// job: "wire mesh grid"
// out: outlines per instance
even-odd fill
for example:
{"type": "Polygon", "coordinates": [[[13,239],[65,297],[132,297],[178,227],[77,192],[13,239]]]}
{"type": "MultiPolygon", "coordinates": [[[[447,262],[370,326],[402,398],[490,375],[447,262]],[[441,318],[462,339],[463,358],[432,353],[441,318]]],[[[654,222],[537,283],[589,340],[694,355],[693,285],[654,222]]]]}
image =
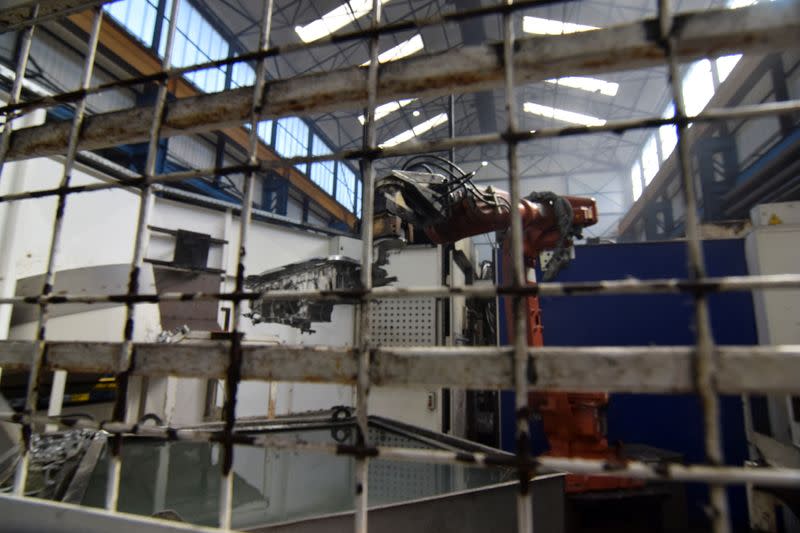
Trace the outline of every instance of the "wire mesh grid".
{"type": "MultiPolygon", "coordinates": [[[[529,38],[514,36],[514,16],[519,9],[556,2],[546,0],[507,2],[463,12],[382,24],[380,0],[373,1],[368,29],[325,37],[314,43],[270,46],[273,0],[262,1],[259,48],[232,58],[175,69],[169,60],[180,2],[172,2],[163,61],[158,73],[90,86],[103,16],[102,1],[75,2],[51,0],[1,12],[3,31],[20,31],[15,78],[7,104],[0,109],[6,120],[0,141],[0,165],[22,158],[64,155],[64,171],[58,188],[4,194],[1,203],[55,196],[58,202],[43,288],[39,294],[1,298],[0,304],[39,306],[36,341],[2,341],[2,367],[30,370],[24,412],[2,416],[23,425],[24,451],[29,449],[33,424],[66,422],[36,413],[39,378],[43,369],[75,372],[102,371],[116,374],[120,384],[113,419],[98,425],[83,419],[68,420],[74,427],[98,427],[113,434],[105,508],[115,511],[119,495],[122,435],[137,434],[175,440],[217,440],[224,444],[219,526],[231,528],[233,443],[355,456],[357,460],[353,484],[356,532],[367,532],[368,461],[375,456],[394,460],[516,467],[520,474],[517,513],[519,531],[533,531],[528,480],[541,469],[678,482],[699,481],[710,484],[712,528],[719,533],[732,529],[723,486],[736,482],[795,487],[800,479],[798,469],[725,467],[720,443],[719,393],[797,392],[796,376],[800,374],[800,349],[796,346],[716,347],[711,334],[707,297],[714,292],[800,288],[800,274],[709,278],[705,271],[687,138],[690,124],[794,113],[800,110],[799,100],[703,111],[688,117],[679,83],[679,63],[720,53],[777,50],[790,46],[800,27],[800,10],[796,2],[696,13],[675,13],[669,0],[659,0],[656,18],[585,33],[529,38]],[[513,274],[505,286],[374,288],[371,269],[362,268],[360,290],[247,292],[243,285],[256,171],[326,160],[360,160],[363,171],[363,220],[372,221],[376,159],[489,144],[506,146],[511,206],[521,201],[517,147],[546,138],[667,126],[675,127],[687,218],[688,279],[603,281],[594,283],[525,283],[521,217],[512,217],[511,238],[513,274]],[[670,393],[691,390],[702,399],[707,464],[610,463],[604,460],[530,456],[529,449],[527,391],[551,388],[670,393]],[[245,173],[234,291],[214,293],[139,293],[139,273],[148,243],[155,185],[206,175],[223,175],[245,173]],[[517,456],[376,446],[366,440],[370,384],[415,385],[432,384],[514,389],[517,406],[517,456]],[[525,300],[527,296],[666,293],[692,294],[697,344],[683,347],[530,348],[526,341],[525,300]],[[675,108],[674,117],[612,120],[601,126],[557,127],[522,132],[517,122],[515,86],[552,77],[659,65],[667,67],[675,108]],[[128,288],[125,294],[53,294],[64,209],[71,195],[122,187],[139,191],[140,203],[128,288]],[[357,420],[361,436],[355,445],[304,443],[235,432],[237,387],[242,379],[315,380],[356,385],[357,420]],[[370,338],[373,301],[394,298],[446,297],[453,296],[512,297],[515,335],[510,347],[381,347],[370,338]],[[506,131],[379,148],[376,140],[375,109],[379,103],[406,97],[433,96],[488,87],[505,89],[506,131]],[[358,303],[359,339],[353,349],[244,345],[240,326],[242,303],[257,298],[281,300],[297,298],[358,303]],[[128,378],[151,373],[225,379],[224,429],[209,432],[141,426],[125,417],[125,395],[128,378]],[[264,118],[339,109],[365,109],[364,147],[320,156],[263,161],[257,155],[257,123],[264,118]],[[92,8],[93,21],[79,89],[48,97],[22,100],[22,90],[36,26],[79,9],[92,8]],[[135,306],[167,300],[213,300],[233,302],[231,338],[202,347],[134,344],[135,306]],[[396,32],[489,15],[502,16],[503,44],[445,51],[440,58],[395,62],[390,69],[378,69],[379,37],[396,32]],[[155,165],[158,140],[185,132],[202,132],[250,122],[248,163],[158,174],[155,165]],[[47,339],[48,312],[53,304],[124,302],[127,314],[121,343],[54,342],[47,339]],[[348,39],[369,43],[370,66],[320,74],[313,79],[267,79],[267,58],[348,39]],[[140,176],[90,185],[71,185],[72,169],[79,151],[143,140],[148,143],[146,169],[140,176]],[[167,102],[170,80],[194,71],[247,60],[258,64],[254,86],[167,102]],[[97,114],[87,120],[86,102],[89,95],[147,83],[158,84],[156,101],[148,108],[97,114]],[[70,123],[12,129],[12,124],[33,111],[73,102],[77,109],[70,123]]],[[[373,225],[361,224],[362,265],[373,263],[373,225]]],[[[24,452],[15,477],[14,494],[22,496],[27,474],[27,456],[24,452]]]]}

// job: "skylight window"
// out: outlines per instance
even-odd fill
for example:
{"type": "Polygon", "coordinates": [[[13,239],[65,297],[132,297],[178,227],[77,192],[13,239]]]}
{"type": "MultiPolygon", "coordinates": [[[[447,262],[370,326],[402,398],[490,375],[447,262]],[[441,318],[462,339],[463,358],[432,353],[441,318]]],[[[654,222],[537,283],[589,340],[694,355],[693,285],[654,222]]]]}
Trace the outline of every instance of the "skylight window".
{"type": "Polygon", "coordinates": [[[711,62],[706,59],[693,63],[687,72],[683,80],[683,94],[685,105],[687,115],[692,116],[699,114],[706,106],[713,96],[715,92],[711,70],[711,62]]]}
{"type": "MultiPolygon", "coordinates": [[[[598,27],[530,16],[524,16],[523,21],[523,30],[527,33],[541,35],[559,35],[594,30],[598,27]]],[[[589,77],[565,77],[563,78],[546,80],[547,83],[555,84],[587,91],[600,93],[609,96],[616,96],[620,84],[589,77]]]]}
{"type": "Polygon", "coordinates": [[[588,126],[600,126],[605,125],[606,120],[584,114],[561,109],[529,102],[524,102],[524,111],[532,114],[565,122],[588,126]]]}
{"type": "Polygon", "coordinates": [[[391,138],[380,145],[381,148],[392,147],[404,143],[438,126],[447,122],[448,118],[447,113],[442,113],[415,126],[411,129],[405,131],[391,138]]]}
{"type": "Polygon", "coordinates": [[[643,191],[642,178],[642,172],[640,163],[637,160],[634,164],[631,170],[631,180],[633,201],[635,202],[641,195],[643,191]]]}
{"type": "MultiPolygon", "coordinates": [[[[418,52],[424,48],[424,43],[420,34],[417,34],[409,39],[400,43],[394,47],[378,55],[378,60],[379,64],[397,60],[411,55],[418,52]]],[[[370,62],[369,60],[361,64],[361,66],[368,66],[370,62]]]]}
{"type": "MultiPolygon", "coordinates": [[[[415,97],[410,99],[404,99],[383,104],[375,108],[375,121],[379,120],[390,114],[415,101],[416,101],[415,97]]],[[[363,114],[358,117],[358,121],[363,125],[365,124],[366,120],[363,114]]]]}
{"type": "Polygon", "coordinates": [[[588,77],[564,77],[562,78],[545,80],[548,83],[583,90],[589,92],[598,92],[604,95],[613,97],[617,94],[619,87],[619,83],[605,81],[600,79],[588,77]]]}
{"type": "Polygon", "coordinates": [[[659,160],[656,135],[652,134],[648,139],[644,146],[641,157],[642,168],[645,185],[649,185],[658,172],[660,163],[659,160]]]}
{"type": "Polygon", "coordinates": [[[530,16],[523,17],[523,30],[527,33],[542,35],[557,35],[588,31],[598,29],[598,27],[561,21],[530,16]]]}
{"type": "MultiPolygon", "coordinates": [[[[304,26],[299,26],[295,27],[295,31],[304,42],[309,43],[325,37],[346,26],[369,13],[372,9],[372,0],[350,0],[322,16],[322,17],[304,26]]],[[[381,0],[381,4],[384,4],[390,0],[381,0]]]]}
{"type": "MultiPolygon", "coordinates": [[[[659,127],[659,138],[661,147],[662,161],[667,159],[672,153],[677,145],[677,132],[675,126],[671,124],[659,127]]],[[[662,115],[663,118],[670,118],[674,116],[674,107],[672,103],[670,103],[662,115]]]]}

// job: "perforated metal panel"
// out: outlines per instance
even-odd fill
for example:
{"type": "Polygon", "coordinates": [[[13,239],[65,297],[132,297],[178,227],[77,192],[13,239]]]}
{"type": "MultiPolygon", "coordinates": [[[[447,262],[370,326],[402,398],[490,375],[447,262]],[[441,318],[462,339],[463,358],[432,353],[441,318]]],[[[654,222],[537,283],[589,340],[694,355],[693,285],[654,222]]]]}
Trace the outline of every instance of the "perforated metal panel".
{"type": "MultiPolygon", "coordinates": [[[[450,484],[450,476],[446,475],[447,469],[442,469],[440,465],[380,460],[371,462],[369,466],[370,500],[376,503],[387,503],[404,499],[412,499],[439,493],[450,484]]],[[[400,447],[422,449],[430,448],[420,442],[402,435],[380,429],[370,429],[370,436],[372,441],[381,446],[400,447]]]]}
{"type": "Polygon", "coordinates": [[[372,307],[371,337],[377,345],[389,346],[436,345],[436,325],[437,321],[436,302],[434,298],[410,298],[406,299],[377,300],[372,307]]]}

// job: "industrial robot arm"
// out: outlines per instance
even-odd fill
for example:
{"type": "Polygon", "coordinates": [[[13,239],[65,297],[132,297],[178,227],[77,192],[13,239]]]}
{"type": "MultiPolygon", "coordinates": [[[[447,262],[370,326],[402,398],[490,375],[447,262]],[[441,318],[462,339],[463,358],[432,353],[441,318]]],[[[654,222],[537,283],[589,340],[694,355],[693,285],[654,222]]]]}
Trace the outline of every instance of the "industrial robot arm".
{"type": "MultiPolygon", "coordinates": [[[[411,158],[402,169],[393,171],[376,182],[375,216],[374,221],[376,245],[380,248],[379,258],[385,259],[385,251],[406,241],[411,231],[422,230],[432,242],[439,244],[451,243],[464,238],[489,232],[505,232],[510,228],[512,209],[507,192],[491,187],[480,187],[471,182],[475,172],[467,173],[450,161],[430,156],[411,158]]],[[[542,250],[554,250],[554,257],[545,273],[545,279],[551,278],[569,259],[569,252],[574,238],[580,238],[582,229],[597,222],[597,208],[594,200],[590,198],[559,196],[552,193],[534,193],[520,201],[516,211],[522,216],[524,257],[530,267],[542,250]]]]}
{"type": "MultiPolygon", "coordinates": [[[[509,274],[511,262],[509,240],[505,238],[514,212],[507,193],[491,187],[480,187],[471,182],[474,173],[467,173],[448,160],[429,156],[419,156],[408,161],[402,169],[393,171],[376,182],[374,230],[379,264],[386,264],[388,251],[399,246],[411,237],[413,231],[423,231],[430,241],[439,244],[451,243],[464,238],[493,231],[499,232],[503,250],[500,267],[505,276],[509,274]]],[[[532,268],[541,251],[552,250],[553,256],[544,271],[545,281],[551,278],[570,260],[573,241],[581,236],[582,229],[598,222],[595,199],[558,195],[551,193],[531,193],[515,207],[522,219],[524,258],[527,266],[532,268]]],[[[603,393],[578,393],[554,391],[540,391],[529,394],[529,405],[539,411],[552,455],[618,459],[618,451],[609,447],[605,435],[604,412],[609,396],[603,393]]],[[[568,492],[629,488],[637,485],[627,479],[570,475],[566,478],[568,492]]],[[[527,297],[528,344],[541,347],[543,339],[538,297],[527,297]]],[[[510,339],[513,335],[513,321],[507,321],[505,330],[510,339]]],[[[504,303],[510,313],[510,300],[504,303]]]]}

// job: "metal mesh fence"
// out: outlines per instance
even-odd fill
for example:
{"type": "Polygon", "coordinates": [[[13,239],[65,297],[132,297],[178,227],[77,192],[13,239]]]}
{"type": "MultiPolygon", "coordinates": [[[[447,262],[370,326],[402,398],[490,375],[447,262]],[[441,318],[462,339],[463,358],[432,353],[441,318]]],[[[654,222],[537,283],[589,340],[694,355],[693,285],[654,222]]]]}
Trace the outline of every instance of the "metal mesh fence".
{"type": "MultiPolygon", "coordinates": [[[[702,482],[710,484],[713,530],[719,532],[731,530],[724,488],[728,483],[797,486],[800,470],[725,466],[720,443],[719,393],[797,393],[800,362],[798,346],[716,347],[711,334],[707,299],[713,292],[800,288],[800,274],[713,278],[706,276],[687,138],[690,124],[800,112],[798,100],[705,111],[688,117],[679,83],[679,63],[724,53],[778,51],[794,44],[800,28],[800,9],[796,1],[694,13],[675,13],[669,0],[659,0],[657,17],[590,32],[540,37],[516,37],[514,20],[519,10],[552,2],[547,0],[510,2],[427,18],[381,23],[381,1],[374,1],[367,29],[336,34],[309,44],[270,45],[273,0],[263,0],[258,48],[232,58],[175,69],[170,58],[179,2],[172,3],[161,70],[157,73],[91,86],[104,2],[54,0],[0,11],[0,30],[19,32],[20,40],[11,97],[0,110],[6,120],[0,141],[0,164],[31,157],[64,156],[64,171],[57,188],[10,193],[0,197],[3,204],[53,196],[58,202],[44,283],[40,293],[0,299],[0,303],[39,307],[36,340],[0,343],[1,367],[30,370],[25,407],[21,414],[4,413],[4,418],[22,424],[26,450],[34,423],[43,422],[99,427],[114,434],[105,508],[116,511],[119,494],[122,434],[137,434],[177,440],[212,439],[225,444],[219,525],[231,527],[233,444],[238,443],[352,455],[358,459],[353,488],[357,532],[366,531],[369,458],[516,467],[521,472],[517,511],[519,531],[532,531],[529,477],[541,469],[677,482],[702,482]],[[363,221],[372,221],[376,159],[482,145],[506,146],[511,206],[521,198],[517,150],[521,145],[549,138],[667,126],[675,127],[687,217],[688,279],[526,284],[520,217],[511,217],[512,276],[503,286],[374,288],[371,269],[363,267],[360,290],[247,292],[243,283],[256,171],[328,160],[359,161],[363,170],[363,221]],[[366,440],[370,385],[435,385],[514,389],[518,407],[527,405],[528,391],[546,389],[673,393],[694,391],[702,400],[707,464],[610,463],[604,460],[531,456],[524,445],[515,457],[375,446],[366,440]],[[216,293],[142,293],[137,283],[149,237],[155,186],[199,176],[245,174],[235,290],[216,293]],[[525,298],[538,295],[567,295],[578,298],[609,294],[688,293],[694,298],[695,346],[653,347],[530,348],[526,341],[525,298]],[[674,117],[612,120],[600,126],[571,126],[522,131],[517,122],[516,86],[558,76],[578,75],[661,65],[667,67],[675,108],[674,117]],[[65,207],[72,196],[116,187],[138,191],[140,204],[127,292],[120,294],[53,294],[65,207]],[[314,381],[354,384],[357,391],[357,419],[363,438],[353,445],[295,443],[272,436],[248,436],[235,432],[237,387],[242,379],[314,381]],[[512,298],[515,335],[509,347],[380,347],[369,337],[372,302],[376,299],[456,296],[512,298]],[[504,88],[507,130],[382,148],[376,140],[375,109],[381,103],[408,97],[430,97],[489,88],[504,88]],[[240,326],[243,302],[256,299],[315,299],[359,304],[359,337],[355,349],[243,344],[240,326]],[[169,375],[225,379],[224,429],[206,432],[139,426],[125,417],[125,390],[130,376],[169,375]],[[256,152],[259,121],[298,113],[366,109],[364,147],[326,155],[265,161],[256,152]],[[78,89],[28,100],[21,99],[34,33],[39,25],[87,7],[95,14],[78,89]],[[133,343],[136,305],[169,300],[232,301],[231,337],[198,347],[133,343]],[[82,419],[52,419],[36,413],[39,377],[44,370],[115,373],[120,384],[113,420],[98,424],[82,419]],[[379,37],[393,33],[486,16],[502,17],[504,42],[448,50],[439,55],[378,67],[379,37]],[[250,122],[247,164],[159,174],[155,170],[158,141],[174,135],[205,132],[250,122]],[[59,304],[119,302],[126,306],[125,327],[117,343],[48,341],[47,327],[50,308],[59,304]],[[320,73],[308,78],[268,79],[265,63],[269,58],[336,42],[366,41],[370,52],[370,65],[320,73]],[[72,185],[71,173],[79,151],[144,141],[148,143],[146,169],[140,176],[90,185],[72,185]],[[257,65],[255,85],[167,102],[170,81],[188,73],[246,60],[257,65]],[[88,96],[147,83],[158,84],[157,97],[149,107],[87,115],[88,96]],[[29,113],[68,103],[76,107],[72,121],[11,130],[13,124],[29,113]]],[[[373,263],[373,225],[361,225],[362,265],[373,263]]],[[[28,454],[23,454],[15,480],[15,494],[21,497],[26,480],[28,454]]],[[[516,431],[519,443],[528,442],[527,410],[521,408],[516,431]]]]}

